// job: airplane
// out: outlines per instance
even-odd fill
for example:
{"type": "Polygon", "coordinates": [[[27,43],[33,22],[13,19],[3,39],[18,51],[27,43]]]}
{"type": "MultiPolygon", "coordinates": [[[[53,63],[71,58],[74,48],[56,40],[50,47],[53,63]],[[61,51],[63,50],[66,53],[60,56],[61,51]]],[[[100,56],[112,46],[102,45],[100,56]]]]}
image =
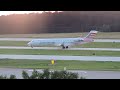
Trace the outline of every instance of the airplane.
{"type": "Polygon", "coordinates": [[[82,37],[72,38],[59,38],[45,39],[34,39],[30,41],[27,45],[33,48],[33,47],[48,46],[61,46],[63,50],[64,49],[67,49],[72,46],[77,45],[79,45],[92,42],[95,40],[93,40],[96,35],[98,31],[94,30],[91,30],[88,34],[87,36],[80,38],[82,37]]]}

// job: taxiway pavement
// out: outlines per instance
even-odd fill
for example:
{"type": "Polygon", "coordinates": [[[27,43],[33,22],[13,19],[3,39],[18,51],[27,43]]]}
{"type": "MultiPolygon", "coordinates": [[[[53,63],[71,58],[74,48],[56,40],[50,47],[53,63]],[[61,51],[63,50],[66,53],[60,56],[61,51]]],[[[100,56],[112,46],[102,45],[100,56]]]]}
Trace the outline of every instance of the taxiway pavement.
{"type": "Polygon", "coordinates": [[[22,59],[37,60],[53,60],[51,59],[58,60],[72,60],[87,61],[118,61],[116,62],[120,61],[120,57],[105,56],[65,56],[51,55],[12,55],[0,54],[0,58],[1,60],[4,59],[22,59]]]}
{"type": "MultiPolygon", "coordinates": [[[[0,46],[0,49],[42,49],[55,50],[63,50],[59,47],[32,47],[34,48],[29,47],[25,47],[13,46],[0,46]]],[[[92,50],[105,51],[120,51],[120,48],[69,48],[65,50],[92,50]]]]}

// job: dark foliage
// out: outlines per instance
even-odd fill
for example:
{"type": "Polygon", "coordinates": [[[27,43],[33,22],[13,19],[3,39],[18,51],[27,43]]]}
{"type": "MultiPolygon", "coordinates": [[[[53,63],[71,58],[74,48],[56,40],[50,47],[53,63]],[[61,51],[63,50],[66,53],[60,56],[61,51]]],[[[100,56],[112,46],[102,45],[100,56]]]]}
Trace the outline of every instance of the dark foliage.
{"type": "Polygon", "coordinates": [[[116,32],[120,31],[120,12],[118,11],[65,11],[63,12],[54,12],[56,13],[45,12],[41,14],[33,14],[35,13],[27,14],[17,14],[5,16],[0,16],[0,34],[29,34],[36,33],[34,34],[45,33],[63,33],[81,32],[87,32],[91,30],[91,29],[95,29],[102,32],[116,32]]]}

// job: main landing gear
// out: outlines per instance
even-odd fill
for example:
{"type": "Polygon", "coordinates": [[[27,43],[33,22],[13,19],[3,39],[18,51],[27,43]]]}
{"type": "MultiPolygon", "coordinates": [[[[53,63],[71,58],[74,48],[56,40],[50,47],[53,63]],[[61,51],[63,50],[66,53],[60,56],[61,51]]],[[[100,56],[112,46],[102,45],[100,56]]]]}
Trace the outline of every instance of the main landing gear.
{"type": "Polygon", "coordinates": [[[68,49],[68,46],[62,46],[62,49],[68,49]]]}

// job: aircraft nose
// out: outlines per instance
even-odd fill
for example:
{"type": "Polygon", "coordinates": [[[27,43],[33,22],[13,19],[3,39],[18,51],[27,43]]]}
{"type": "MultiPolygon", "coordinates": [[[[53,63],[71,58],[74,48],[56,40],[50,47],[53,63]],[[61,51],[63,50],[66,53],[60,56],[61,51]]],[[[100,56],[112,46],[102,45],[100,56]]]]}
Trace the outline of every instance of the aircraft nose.
{"type": "Polygon", "coordinates": [[[31,46],[31,45],[30,41],[27,45],[30,46],[31,46]]]}

